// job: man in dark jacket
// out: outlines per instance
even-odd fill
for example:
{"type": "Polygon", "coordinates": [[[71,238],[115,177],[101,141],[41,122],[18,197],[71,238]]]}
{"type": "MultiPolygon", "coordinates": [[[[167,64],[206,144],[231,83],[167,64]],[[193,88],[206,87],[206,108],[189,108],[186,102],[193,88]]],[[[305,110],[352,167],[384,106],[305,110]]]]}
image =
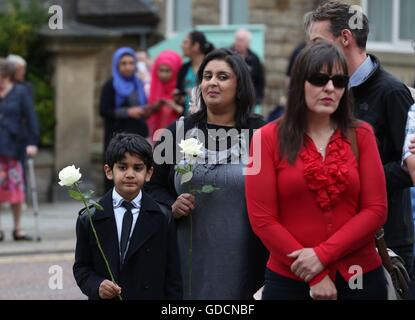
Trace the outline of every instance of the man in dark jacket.
{"type": "Polygon", "coordinates": [[[252,35],[248,30],[244,29],[239,29],[235,34],[235,40],[234,44],[231,49],[236,52],[243,57],[249,68],[251,75],[252,80],[255,88],[256,98],[256,103],[257,105],[262,103],[264,97],[265,81],[264,69],[262,64],[258,56],[254,52],[250,50],[250,44],[252,35]]]}
{"type": "Polygon", "coordinates": [[[308,16],[306,27],[310,41],[325,40],[337,44],[343,51],[347,59],[350,77],[350,86],[355,100],[354,113],[356,117],[367,122],[372,125],[377,138],[379,150],[385,172],[388,196],[388,219],[384,228],[387,245],[404,259],[408,269],[410,271],[413,258],[414,229],[411,209],[410,188],[412,184],[409,174],[401,168],[401,162],[407,117],[409,108],[414,102],[407,87],[397,79],[382,68],[378,59],[374,56],[366,54],[366,46],[369,30],[368,18],[362,12],[358,12],[351,5],[333,1],[320,6],[308,16]]]}

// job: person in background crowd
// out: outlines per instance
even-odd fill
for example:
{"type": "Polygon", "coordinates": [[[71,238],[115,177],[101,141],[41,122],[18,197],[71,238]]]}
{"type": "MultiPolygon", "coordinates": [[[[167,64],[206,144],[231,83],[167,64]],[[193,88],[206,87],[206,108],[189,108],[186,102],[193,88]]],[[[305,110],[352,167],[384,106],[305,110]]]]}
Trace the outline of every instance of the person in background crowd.
{"type": "MultiPolygon", "coordinates": [[[[10,54],[7,56],[7,60],[14,65],[16,70],[14,78],[15,83],[19,84],[25,87],[29,96],[32,101],[33,108],[35,105],[35,97],[33,85],[31,82],[26,80],[26,76],[27,64],[26,60],[22,57],[18,55],[14,54],[10,54]]],[[[27,186],[26,165],[25,167],[26,155],[26,149],[27,145],[22,140],[21,146],[22,150],[20,152],[20,159],[23,171],[25,192],[28,190],[27,186]]],[[[21,136],[28,137],[29,134],[27,130],[27,125],[23,125],[22,128],[23,132],[21,136]]]]}
{"type": "Polygon", "coordinates": [[[22,85],[26,87],[33,101],[34,101],[34,93],[33,84],[29,81],[26,80],[27,63],[25,59],[22,57],[18,55],[14,54],[9,54],[6,59],[10,62],[14,64],[16,69],[16,73],[14,79],[15,82],[22,85]]]}
{"type": "Polygon", "coordinates": [[[376,232],[386,222],[387,210],[386,183],[374,133],[370,125],[362,121],[355,121],[352,116],[348,86],[348,70],[345,57],[335,45],[327,42],[320,42],[303,49],[296,61],[293,68],[286,112],[282,118],[263,127],[254,134],[251,150],[252,166],[261,169],[257,175],[247,175],[245,179],[248,213],[252,227],[270,252],[262,298],[266,300],[375,300],[387,300],[387,284],[380,257],[376,250],[375,239],[376,232]],[[356,290],[349,286],[349,281],[355,274],[352,268],[358,265],[361,269],[363,286],[356,290]]]}
{"type": "MultiPolygon", "coordinates": [[[[411,177],[413,185],[415,185],[415,146],[414,142],[415,138],[415,104],[411,106],[411,107],[408,113],[408,118],[406,126],[406,136],[403,150],[402,163],[402,167],[408,171],[411,177]]],[[[411,280],[410,297],[411,299],[415,299],[415,283],[414,279],[415,271],[415,258],[414,258],[412,269],[413,270],[409,270],[412,281],[411,280]]],[[[414,223],[415,221],[415,188],[413,187],[411,188],[412,208],[412,212],[414,223]]],[[[415,251],[414,254],[415,257],[415,251]]]]}
{"type": "MultiPolygon", "coordinates": [[[[284,92],[287,93],[289,89],[290,78],[291,76],[292,68],[297,57],[301,51],[305,48],[306,44],[306,42],[302,42],[294,49],[289,58],[289,63],[286,72],[286,76],[284,80],[284,92]]],[[[281,97],[279,102],[275,109],[270,113],[267,119],[267,122],[271,122],[277,119],[282,116],[285,111],[286,105],[287,100],[285,95],[281,97]]]]}
{"type": "Polygon", "coordinates": [[[352,92],[354,100],[354,115],[359,119],[364,120],[371,124],[375,133],[386,177],[388,200],[388,218],[384,227],[386,244],[391,249],[404,259],[407,270],[411,270],[413,258],[414,228],[412,217],[410,190],[412,183],[410,176],[401,166],[402,153],[405,137],[405,127],[410,106],[414,103],[407,86],[383,69],[379,60],[374,56],[366,53],[366,47],[369,30],[369,22],[367,16],[362,13],[362,28],[350,28],[349,23],[355,13],[350,4],[343,3],[338,1],[332,1],[321,5],[309,15],[305,25],[310,42],[317,42],[323,40],[329,41],[339,46],[346,56],[350,75],[349,87],[352,92]]]}
{"type": "Polygon", "coordinates": [[[411,177],[413,185],[415,185],[415,148],[411,148],[411,140],[415,139],[415,103],[410,109],[408,113],[408,118],[406,126],[406,136],[403,150],[402,163],[404,169],[407,169],[411,177]]]}
{"type": "Polygon", "coordinates": [[[148,97],[150,92],[151,72],[151,68],[152,64],[151,60],[148,56],[147,52],[144,50],[140,50],[136,52],[137,66],[137,76],[143,83],[146,95],[148,97]]]}
{"type": "Polygon", "coordinates": [[[263,101],[265,88],[265,74],[263,66],[259,58],[250,48],[251,43],[252,35],[248,30],[244,29],[239,29],[235,34],[234,43],[231,49],[241,55],[244,60],[247,64],[251,75],[252,81],[254,85],[256,97],[256,105],[261,105],[263,101]]]}
{"type": "MultiPolygon", "coordinates": [[[[25,200],[23,169],[20,160],[22,157],[21,153],[24,148],[25,156],[34,157],[38,151],[39,131],[36,114],[34,110],[33,103],[25,87],[14,82],[15,70],[14,65],[2,57],[0,60],[0,203],[10,203],[13,214],[14,222],[14,229],[12,233],[14,241],[29,240],[34,240],[23,231],[21,226],[22,206],[25,200]],[[24,125],[27,130],[23,130],[24,125]]],[[[0,228],[0,241],[4,240],[4,233],[0,228]]]]}
{"type": "Polygon", "coordinates": [[[304,41],[302,42],[296,46],[291,54],[289,59],[289,63],[286,71],[286,75],[285,82],[284,84],[287,91],[289,90],[289,86],[292,70],[294,64],[296,60],[296,59],[301,52],[306,46],[307,43],[304,41]]]}
{"type": "Polygon", "coordinates": [[[149,103],[152,104],[158,103],[162,104],[161,107],[150,116],[147,122],[150,132],[150,136],[152,140],[159,140],[153,136],[156,130],[165,128],[175,121],[183,113],[184,109],[182,106],[177,103],[177,97],[174,93],[177,85],[177,76],[182,64],[182,60],[179,54],[172,50],[165,50],[160,53],[155,60],[152,69],[151,84],[150,88],[149,103]]]}
{"type": "Polygon", "coordinates": [[[215,48],[212,43],[208,42],[204,34],[198,31],[191,31],[184,39],[181,46],[183,51],[184,56],[189,58],[189,62],[185,63],[181,68],[178,75],[177,86],[177,90],[176,94],[181,96],[181,103],[184,108],[184,114],[185,116],[189,115],[190,102],[192,89],[196,87],[198,70],[205,56],[215,48]]]}
{"type": "MultiPolygon", "coordinates": [[[[144,137],[148,137],[148,128],[145,120],[156,110],[161,106],[161,103],[148,105],[142,81],[136,76],[137,68],[136,54],[133,49],[126,47],[121,47],[114,53],[112,61],[112,76],[104,85],[101,92],[100,107],[100,114],[104,121],[104,155],[109,142],[115,133],[123,132],[137,134],[144,137]]],[[[112,182],[105,178],[105,191],[108,191],[112,186],[112,182]]]]}

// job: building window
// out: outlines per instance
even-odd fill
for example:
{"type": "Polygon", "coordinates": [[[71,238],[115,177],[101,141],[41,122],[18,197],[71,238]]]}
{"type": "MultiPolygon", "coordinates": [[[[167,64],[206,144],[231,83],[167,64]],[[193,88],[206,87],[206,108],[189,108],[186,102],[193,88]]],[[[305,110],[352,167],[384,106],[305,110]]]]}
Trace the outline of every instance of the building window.
{"type": "MultiPolygon", "coordinates": [[[[178,32],[190,29],[192,28],[192,0],[166,0],[166,32],[167,36],[172,36],[178,32]]],[[[248,9],[249,7],[248,0],[217,0],[219,4],[219,11],[220,15],[219,20],[221,25],[245,24],[248,23],[248,9]]]]}
{"type": "Polygon", "coordinates": [[[413,15],[415,11],[415,2],[412,0],[400,0],[400,23],[399,30],[400,32],[399,37],[400,39],[409,40],[415,40],[415,21],[413,15]]]}
{"type": "Polygon", "coordinates": [[[368,16],[370,24],[370,29],[368,47],[370,49],[392,51],[413,52],[411,42],[415,40],[415,19],[413,19],[412,14],[415,10],[415,1],[411,0],[363,0],[363,7],[368,16]]]}
{"type": "Polygon", "coordinates": [[[221,25],[245,24],[248,23],[248,0],[220,0],[220,19],[221,25]]]}
{"type": "Polygon", "coordinates": [[[167,36],[171,36],[178,32],[186,30],[192,28],[192,0],[166,0],[166,32],[167,36]]]}

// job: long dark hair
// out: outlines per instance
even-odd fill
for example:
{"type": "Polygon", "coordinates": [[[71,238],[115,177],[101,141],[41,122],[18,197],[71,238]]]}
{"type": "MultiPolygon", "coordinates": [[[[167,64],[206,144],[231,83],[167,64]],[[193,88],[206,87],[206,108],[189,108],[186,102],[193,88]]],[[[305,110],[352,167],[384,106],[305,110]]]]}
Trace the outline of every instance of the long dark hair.
{"type": "Polygon", "coordinates": [[[191,41],[192,45],[196,43],[198,43],[200,48],[201,53],[205,55],[209,54],[210,52],[214,50],[214,47],[212,43],[208,41],[207,41],[206,37],[203,32],[197,31],[193,31],[188,34],[188,35],[191,41]]]}
{"type": "MultiPolygon", "coordinates": [[[[326,66],[330,75],[335,66],[340,66],[345,74],[348,74],[347,62],[345,57],[341,51],[335,45],[322,41],[307,46],[300,54],[296,60],[292,72],[289,91],[286,111],[279,125],[279,146],[281,159],[287,157],[289,163],[293,164],[303,143],[304,135],[307,129],[307,107],[305,97],[305,83],[309,76],[315,73],[319,73],[326,66]]],[[[354,126],[354,121],[351,110],[351,97],[347,86],[337,109],[330,117],[336,124],[345,137],[349,129],[354,126]]]]}
{"type": "MultiPolygon", "coordinates": [[[[237,128],[246,128],[248,125],[248,120],[251,110],[251,109],[255,102],[255,91],[247,65],[241,57],[237,54],[228,49],[216,49],[206,56],[199,69],[197,75],[198,85],[200,85],[203,79],[203,73],[208,63],[213,60],[225,61],[234,72],[237,80],[236,98],[236,106],[235,123],[237,128]]],[[[207,121],[207,108],[200,89],[198,91],[198,96],[201,109],[190,117],[196,122],[207,121]]]]}

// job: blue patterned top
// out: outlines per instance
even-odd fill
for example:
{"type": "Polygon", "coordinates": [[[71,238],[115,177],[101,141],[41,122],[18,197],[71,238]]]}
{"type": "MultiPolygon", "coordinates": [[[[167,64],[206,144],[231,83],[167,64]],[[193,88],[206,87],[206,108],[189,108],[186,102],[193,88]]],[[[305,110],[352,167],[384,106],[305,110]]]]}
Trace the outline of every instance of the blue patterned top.
{"type": "Polygon", "coordinates": [[[404,145],[403,150],[402,164],[404,167],[404,161],[412,154],[409,150],[409,148],[410,140],[414,137],[415,133],[415,104],[413,104],[410,108],[408,113],[408,117],[406,125],[406,133],[404,145]]]}

